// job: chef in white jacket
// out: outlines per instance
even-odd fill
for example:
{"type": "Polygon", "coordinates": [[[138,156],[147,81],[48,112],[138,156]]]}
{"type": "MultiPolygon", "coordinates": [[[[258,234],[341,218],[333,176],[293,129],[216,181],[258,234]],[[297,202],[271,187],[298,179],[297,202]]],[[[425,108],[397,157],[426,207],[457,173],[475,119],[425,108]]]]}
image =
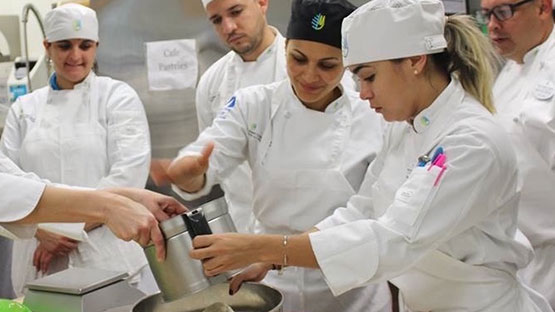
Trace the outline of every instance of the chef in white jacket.
{"type": "Polygon", "coordinates": [[[165,256],[164,239],[158,226],[158,221],[162,221],[181,213],[185,212],[186,208],[173,198],[142,189],[122,188],[113,188],[101,190],[91,190],[60,185],[54,185],[37,177],[24,177],[18,173],[7,173],[0,171],[0,229],[0,235],[12,239],[20,239],[34,237],[38,222],[94,222],[106,224],[116,236],[124,240],[134,240],[143,245],[147,245],[151,241],[155,244],[158,258],[162,261],[165,256]]]}
{"type": "MultiPolygon", "coordinates": [[[[229,47],[231,51],[214,63],[202,76],[197,87],[195,102],[200,132],[210,126],[217,115],[224,107],[235,91],[245,87],[260,84],[264,84],[280,81],[286,78],[285,51],[285,39],[277,29],[267,24],[266,15],[269,0],[202,0],[207,15],[221,41],[229,47]]],[[[230,214],[239,232],[251,232],[253,220],[252,211],[252,191],[251,172],[248,162],[237,165],[237,169],[221,182],[230,214]]]]}
{"type": "MultiPolygon", "coordinates": [[[[50,11],[45,18],[45,50],[53,62],[55,71],[47,86],[20,98],[10,108],[1,142],[0,149],[22,169],[54,182],[93,188],[123,186],[143,188],[146,182],[150,157],[150,147],[147,121],[142,104],[134,90],[125,83],[105,77],[98,77],[92,72],[98,41],[98,22],[94,11],[78,4],[67,4],[50,11]]],[[[34,241],[15,241],[13,252],[14,262],[12,274],[15,289],[19,294],[26,282],[37,277],[38,273],[33,266],[52,272],[69,266],[101,268],[128,272],[136,284],[141,278],[141,274],[149,274],[146,260],[140,246],[134,242],[126,242],[116,238],[108,228],[88,223],[84,228],[89,232],[84,241],[80,242],[39,230],[35,236],[40,240],[35,250],[34,241]],[[54,252],[68,255],[55,257],[54,252]]],[[[149,285],[139,287],[145,290],[154,285],[150,279],[149,285]]]]}
{"type": "Polygon", "coordinates": [[[442,2],[438,0],[374,0],[362,6],[343,21],[343,61],[361,80],[361,98],[370,99],[371,107],[392,122],[385,134],[384,147],[369,169],[360,191],[342,208],[316,226],[312,233],[292,236],[229,234],[196,237],[191,256],[204,260],[205,271],[210,275],[257,261],[282,265],[296,265],[320,268],[335,296],[362,285],[389,280],[398,287],[406,309],[413,311],[481,311],[493,312],[552,311],[545,299],[519,281],[515,272],[530,261],[533,255],[530,244],[517,229],[518,177],[516,158],[508,137],[492,116],[493,108],[491,97],[493,49],[468,17],[453,16],[446,19],[442,2]]]}
{"type": "Polygon", "coordinates": [[[546,297],[555,309],[555,236],[555,33],[553,29],[552,4],[551,0],[541,0],[523,3],[517,6],[510,6],[521,2],[511,1],[485,0],[481,2],[482,14],[488,22],[489,35],[496,49],[507,61],[496,80],[493,91],[494,99],[497,111],[496,117],[510,134],[516,151],[519,169],[523,181],[519,206],[519,227],[531,242],[535,252],[534,260],[519,273],[523,280],[546,297]]]}
{"type": "MultiPolygon", "coordinates": [[[[256,219],[254,229],[256,233],[302,233],[333,213],[334,208],[344,204],[359,188],[367,168],[381,147],[382,137],[382,121],[356,93],[345,89],[340,82],[344,72],[341,56],[341,20],[356,8],[345,0],[297,0],[292,2],[291,17],[287,31],[286,55],[288,79],[268,85],[254,86],[237,91],[210,127],[201,133],[197,141],[183,149],[170,168],[170,175],[177,186],[176,190],[183,196],[197,196],[210,190],[212,185],[227,177],[237,165],[246,160],[251,165],[254,190],[253,212],[256,219]],[[216,144],[210,155],[212,142],[216,144]]],[[[246,273],[256,275],[266,283],[278,288],[284,295],[284,311],[390,311],[390,296],[386,283],[354,290],[335,298],[326,284],[320,271],[297,268],[280,273],[273,271],[266,273],[271,266],[263,265],[248,268],[246,273]]]]}

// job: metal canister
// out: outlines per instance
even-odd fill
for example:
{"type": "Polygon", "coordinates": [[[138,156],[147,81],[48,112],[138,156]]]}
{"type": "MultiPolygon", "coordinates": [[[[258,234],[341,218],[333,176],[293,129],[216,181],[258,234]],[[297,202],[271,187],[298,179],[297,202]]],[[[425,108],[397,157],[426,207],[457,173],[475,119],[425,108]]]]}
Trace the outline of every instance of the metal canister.
{"type": "Polygon", "coordinates": [[[163,262],[159,262],[156,257],[155,247],[151,245],[147,246],[144,251],[153,274],[165,301],[172,301],[205,289],[212,285],[226,280],[228,276],[219,276],[212,278],[208,278],[204,275],[201,261],[189,258],[189,251],[193,249],[192,240],[196,235],[215,233],[236,232],[235,226],[228,212],[224,197],[220,197],[202,205],[194,210],[161,222],[160,226],[166,242],[166,258],[163,262]]]}

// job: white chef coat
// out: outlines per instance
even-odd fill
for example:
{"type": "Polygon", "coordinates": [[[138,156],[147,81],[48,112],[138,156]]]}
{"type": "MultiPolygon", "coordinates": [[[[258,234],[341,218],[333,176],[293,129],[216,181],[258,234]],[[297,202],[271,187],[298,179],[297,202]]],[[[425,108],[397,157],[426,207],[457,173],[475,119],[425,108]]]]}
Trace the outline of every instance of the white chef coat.
{"type": "MultiPolygon", "coordinates": [[[[213,184],[227,177],[237,165],[246,160],[252,169],[254,192],[253,207],[256,233],[271,233],[294,234],[306,231],[322,219],[332,214],[334,208],[344,204],[358,189],[368,166],[381,147],[383,121],[352,91],[345,92],[322,112],[306,108],[294,94],[290,81],[287,79],[273,84],[255,86],[240,90],[234,95],[211,126],[201,133],[196,141],[181,151],[180,156],[198,154],[208,141],[215,141],[216,147],[211,156],[206,183],[200,194],[207,192],[213,184]]],[[[357,290],[336,298],[332,294],[326,285],[319,270],[288,268],[281,277],[271,271],[264,281],[284,292],[284,311],[361,311],[362,307],[369,311],[389,311],[389,291],[385,284],[357,290]]],[[[180,192],[184,197],[189,194],[180,192]]]]}
{"type": "MultiPolygon", "coordinates": [[[[276,34],[274,41],[255,61],[245,62],[236,52],[231,51],[214,63],[202,76],[197,87],[196,96],[196,106],[199,128],[199,132],[210,126],[217,115],[223,108],[235,91],[245,87],[260,84],[267,84],[287,78],[285,59],[285,39],[278,30],[272,27],[272,31],[276,34]]],[[[251,170],[247,162],[244,162],[236,167],[238,168],[220,183],[224,191],[229,212],[234,222],[238,232],[252,232],[252,227],[254,220],[252,213],[252,191],[251,170]]]]}
{"type": "MultiPolygon", "coordinates": [[[[97,77],[92,71],[87,78],[71,90],[53,90],[49,85],[19,99],[10,108],[0,145],[0,149],[22,169],[54,182],[84,187],[101,188],[116,186],[144,187],[148,173],[150,158],[150,147],[147,121],[142,104],[135,91],[126,84],[106,77],[97,77]]],[[[69,254],[69,265],[75,267],[87,267],[129,272],[130,276],[136,274],[148,263],[138,243],[119,240],[105,225],[89,232],[87,240],[79,244],[77,249],[69,254]]],[[[32,264],[32,255],[36,247],[36,239],[25,241],[15,241],[13,248],[13,262],[12,277],[16,292],[20,292],[25,282],[38,276],[32,264]]],[[[53,262],[52,268],[63,269],[66,264],[53,262]]],[[[44,225],[48,229],[54,225],[44,225]]]]}
{"type": "Polygon", "coordinates": [[[517,269],[525,266],[533,255],[530,244],[517,229],[518,176],[515,156],[508,138],[483,106],[467,94],[455,78],[430,106],[417,115],[412,126],[405,122],[391,124],[384,137],[384,148],[370,167],[359,193],[350,200],[345,208],[337,209],[334,214],[317,225],[321,231],[310,234],[310,240],[317,260],[333,293],[340,294],[360,285],[388,280],[397,285],[406,304],[411,311],[486,311],[490,312],[527,311],[551,311],[545,300],[519,282],[515,276],[517,269]],[[440,145],[444,150],[447,168],[434,186],[441,170],[435,166],[429,171],[430,163],[423,167],[417,167],[419,155],[431,155],[440,145]]]}
{"type": "Polygon", "coordinates": [[[519,227],[530,240],[536,255],[531,264],[519,273],[529,285],[547,297],[551,304],[555,309],[555,268],[553,264],[555,260],[555,68],[555,32],[552,32],[545,42],[534,48],[525,55],[523,64],[508,60],[497,79],[493,91],[497,111],[496,118],[510,134],[517,154],[518,164],[523,183],[519,207],[519,227]]]}
{"type": "Polygon", "coordinates": [[[36,229],[36,225],[26,225],[8,224],[8,222],[13,222],[22,219],[28,215],[34,210],[40,199],[45,189],[45,183],[4,173],[0,173],[0,189],[2,201],[0,201],[0,235],[13,239],[24,238],[30,238],[34,236],[36,229]]]}

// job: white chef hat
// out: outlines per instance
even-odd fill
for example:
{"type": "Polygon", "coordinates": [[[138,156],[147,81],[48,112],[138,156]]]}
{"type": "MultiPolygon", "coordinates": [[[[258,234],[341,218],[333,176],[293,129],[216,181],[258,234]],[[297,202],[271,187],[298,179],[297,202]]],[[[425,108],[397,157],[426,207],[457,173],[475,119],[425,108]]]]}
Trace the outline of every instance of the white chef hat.
{"type": "Polygon", "coordinates": [[[82,5],[73,3],[69,3],[58,7],[48,12],[44,20],[46,39],[49,42],[72,39],[87,39],[95,41],[98,41],[98,22],[95,11],[82,5]]]}
{"type": "Polygon", "coordinates": [[[215,1],[213,0],[202,0],[202,2],[204,6],[205,9],[210,2],[215,1]]]}
{"type": "Polygon", "coordinates": [[[437,53],[441,52],[448,46],[444,36],[445,17],[443,3],[439,0],[372,0],[360,7],[342,21],[342,38],[343,60],[345,66],[383,60],[388,60],[420,55],[437,53]]]}

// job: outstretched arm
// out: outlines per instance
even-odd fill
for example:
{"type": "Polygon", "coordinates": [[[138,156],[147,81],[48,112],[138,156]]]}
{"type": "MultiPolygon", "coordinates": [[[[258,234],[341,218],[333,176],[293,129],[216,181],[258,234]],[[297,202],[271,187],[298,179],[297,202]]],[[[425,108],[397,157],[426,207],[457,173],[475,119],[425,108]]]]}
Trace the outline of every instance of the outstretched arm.
{"type": "Polygon", "coordinates": [[[163,237],[158,226],[157,218],[163,220],[174,214],[184,212],[185,208],[174,199],[169,197],[145,190],[133,189],[115,189],[103,191],[95,191],[75,190],[46,186],[42,195],[35,208],[31,213],[19,220],[12,222],[19,224],[28,224],[44,222],[96,222],[106,224],[116,236],[124,240],[134,240],[144,246],[151,241],[156,245],[158,258],[162,260],[165,256],[165,249],[163,237]],[[75,209],[75,203],[79,203],[79,209],[75,209]]]}
{"type": "Polygon", "coordinates": [[[204,259],[203,264],[206,274],[210,276],[216,275],[223,272],[235,269],[242,268],[254,263],[263,263],[281,265],[287,265],[314,268],[319,267],[311,247],[310,241],[307,233],[289,236],[277,235],[261,235],[228,233],[222,234],[204,235],[195,237],[193,244],[195,249],[190,252],[190,256],[195,259],[204,259]]]}

